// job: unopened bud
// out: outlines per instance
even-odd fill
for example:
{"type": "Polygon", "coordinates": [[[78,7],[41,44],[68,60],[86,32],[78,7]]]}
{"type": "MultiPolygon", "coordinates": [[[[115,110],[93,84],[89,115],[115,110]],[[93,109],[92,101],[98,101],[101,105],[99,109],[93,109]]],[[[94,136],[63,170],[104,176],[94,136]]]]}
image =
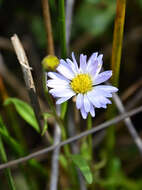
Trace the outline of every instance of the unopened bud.
{"type": "Polygon", "coordinates": [[[49,55],[43,58],[45,59],[42,60],[42,64],[45,71],[55,71],[55,70],[59,64],[59,60],[56,56],[52,55],[49,55]]]}

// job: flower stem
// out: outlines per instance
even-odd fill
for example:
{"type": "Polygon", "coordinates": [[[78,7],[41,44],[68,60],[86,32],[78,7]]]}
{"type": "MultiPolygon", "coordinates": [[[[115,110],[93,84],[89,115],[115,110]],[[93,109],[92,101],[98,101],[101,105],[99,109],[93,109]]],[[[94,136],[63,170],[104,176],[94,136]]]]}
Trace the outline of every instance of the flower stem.
{"type": "Polygon", "coordinates": [[[60,36],[61,51],[61,56],[64,60],[66,58],[67,54],[66,40],[66,36],[65,23],[65,9],[64,0],[59,0],[59,22],[60,36]]]}
{"type": "Polygon", "coordinates": [[[121,59],[122,46],[123,40],[124,23],[125,19],[126,0],[117,0],[116,16],[115,21],[114,31],[113,40],[112,53],[112,57],[111,61],[113,73],[112,82],[114,86],[118,86],[119,80],[120,67],[121,59]]]}
{"type": "MultiPolygon", "coordinates": [[[[64,0],[59,0],[59,22],[60,36],[61,52],[61,56],[64,60],[67,56],[67,49],[66,38],[66,34],[65,19],[65,9],[64,0]]],[[[67,102],[66,102],[62,104],[61,107],[61,116],[63,116],[62,119],[64,119],[67,109],[67,102]]]]}
{"type": "MultiPolygon", "coordinates": [[[[89,145],[88,149],[90,157],[91,160],[92,158],[93,148],[92,144],[93,146],[92,141],[92,137],[90,134],[88,137],[88,145],[89,145]]],[[[92,128],[92,119],[90,114],[89,113],[87,120],[87,128],[88,130],[92,128]]]]}

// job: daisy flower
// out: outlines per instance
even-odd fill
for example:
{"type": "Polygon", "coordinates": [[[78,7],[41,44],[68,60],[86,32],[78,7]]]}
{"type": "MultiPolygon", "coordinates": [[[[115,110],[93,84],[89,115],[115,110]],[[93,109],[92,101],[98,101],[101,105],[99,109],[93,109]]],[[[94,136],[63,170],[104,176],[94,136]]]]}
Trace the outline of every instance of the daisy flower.
{"type": "Polygon", "coordinates": [[[50,78],[47,82],[47,86],[51,88],[49,91],[55,98],[58,98],[56,104],[60,104],[70,99],[71,97],[76,96],[76,105],[77,109],[80,109],[82,117],[86,119],[89,112],[93,118],[94,116],[95,118],[95,108],[107,108],[106,104],[111,104],[111,102],[108,98],[112,97],[112,93],[119,91],[116,87],[108,85],[99,85],[102,83],[106,81],[112,76],[112,72],[111,70],[102,72],[100,73],[102,66],[103,62],[102,60],[103,56],[102,54],[98,55],[98,53],[93,53],[87,62],[87,56],[82,54],[80,56],[80,63],[79,67],[75,58],[74,53],[72,53],[72,60],[68,59],[65,60],[61,59],[59,64],[57,68],[57,72],[49,72],[48,75],[51,79],[50,78]]]}

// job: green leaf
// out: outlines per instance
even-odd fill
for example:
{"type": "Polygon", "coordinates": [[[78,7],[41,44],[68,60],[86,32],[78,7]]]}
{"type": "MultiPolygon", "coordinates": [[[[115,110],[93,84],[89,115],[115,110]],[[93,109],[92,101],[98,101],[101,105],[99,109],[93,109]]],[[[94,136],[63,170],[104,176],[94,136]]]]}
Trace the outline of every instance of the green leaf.
{"type": "Polygon", "coordinates": [[[40,129],[37,121],[33,110],[32,107],[23,101],[20,100],[16,98],[9,98],[4,102],[4,106],[5,105],[13,104],[15,106],[16,110],[23,119],[28,123],[38,132],[40,132],[40,129]]]}
{"type": "Polygon", "coordinates": [[[0,129],[1,127],[3,131],[8,135],[8,131],[3,121],[1,115],[0,117],[0,129]]]}
{"type": "Polygon", "coordinates": [[[91,156],[88,152],[88,143],[85,141],[84,141],[81,146],[80,152],[81,150],[81,156],[82,154],[83,158],[86,158],[84,159],[88,161],[91,160],[91,156]]]}
{"type": "Polygon", "coordinates": [[[64,169],[68,169],[68,164],[67,160],[63,154],[60,154],[59,157],[59,159],[61,163],[64,168],[64,169]]]}
{"type": "Polygon", "coordinates": [[[13,149],[17,152],[19,152],[17,153],[21,156],[23,156],[23,152],[21,148],[21,145],[14,140],[5,130],[1,128],[1,123],[0,126],[0,134],[2,137],[6,142],[8,144],[13,147],[13,149]]]}
{"type": "Polygon", "coordinates": [[[70,155],[70,157],[75,165],[79,168],[86,180],[90,185],[93,181],[93,177],[89,166],[87,162],[81,155],[77,154],[73,155],[70,155]]]}

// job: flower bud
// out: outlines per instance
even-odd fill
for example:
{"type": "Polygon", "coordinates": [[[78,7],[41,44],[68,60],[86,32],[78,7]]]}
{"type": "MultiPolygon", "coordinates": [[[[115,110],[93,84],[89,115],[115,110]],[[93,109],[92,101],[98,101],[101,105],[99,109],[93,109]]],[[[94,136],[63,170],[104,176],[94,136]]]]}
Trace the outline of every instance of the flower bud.
{"type": "Polygon", "coordinates": [[[47,71],[55,71],[57,67],[59,64],[59,60],[56,56],[52,55],[47,55],[49,56],[44,57],[42,61],[42,65],[44,70],[47,71]]]}

